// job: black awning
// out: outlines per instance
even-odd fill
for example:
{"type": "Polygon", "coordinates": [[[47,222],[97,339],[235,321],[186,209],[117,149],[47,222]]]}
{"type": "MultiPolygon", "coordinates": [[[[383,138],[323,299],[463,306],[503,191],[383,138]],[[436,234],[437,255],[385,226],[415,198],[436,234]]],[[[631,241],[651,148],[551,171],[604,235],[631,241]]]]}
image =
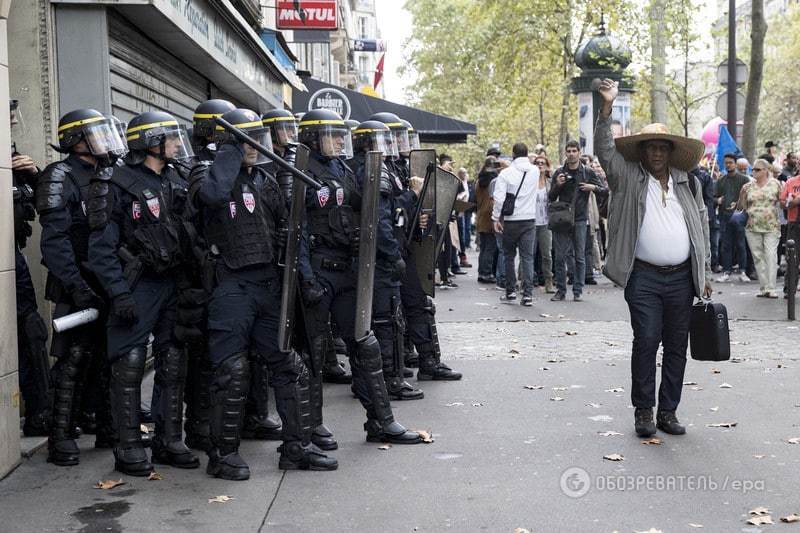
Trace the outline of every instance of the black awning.
{"type": "Polygon", "coordinates": [[[361,122],[367,120],[372,114],[380,112],[390,112],[411,123],[419,134],[421,142],[446,144],[465,143],[468,135],[476,135],[477,127],[473,124],[366,95],[352,90],[332,85],[310,77],[302,79],[309,92],[293,91],[293,112],[306,112],[312,109],[323,108],[332,109],[344,117],[361,122]]]}

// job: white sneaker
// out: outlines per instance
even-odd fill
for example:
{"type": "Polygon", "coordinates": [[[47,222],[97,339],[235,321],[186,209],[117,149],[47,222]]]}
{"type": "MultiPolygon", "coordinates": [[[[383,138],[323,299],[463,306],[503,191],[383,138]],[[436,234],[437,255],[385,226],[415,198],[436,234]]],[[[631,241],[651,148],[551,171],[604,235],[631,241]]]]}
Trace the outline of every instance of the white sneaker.
{"type": "Polygon", "coordinates": [[[715,281],[721,283],[722,283],[730,281],[730,274],[728,273],[723,273],[722,275],[718,277],[715,281]]]}
{"type": "Polygon", "coordinates": [[[747,274],[743,272],[742,271],[739,275],[739,280],[744,283],[750,283],[751,281],[747,274]]]}

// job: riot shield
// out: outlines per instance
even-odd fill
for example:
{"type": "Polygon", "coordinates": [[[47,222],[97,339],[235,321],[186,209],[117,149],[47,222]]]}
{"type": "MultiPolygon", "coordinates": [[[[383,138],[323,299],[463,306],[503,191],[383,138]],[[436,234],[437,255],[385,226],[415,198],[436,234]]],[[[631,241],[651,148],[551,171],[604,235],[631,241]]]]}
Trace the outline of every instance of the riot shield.
{"type": "MultiPolygon", "coordinates": [[[[280,315],[278,331],[278,346],[281,351],[290,351],[292,347],[292,339],[295,317],[295,304],[297,296],[297,279],[298,259],[302,234],[302,224],[305,214],[305,203],[306,183],[295,176],[292,183],[292,196],[289,220],[287,221],[288,229],[287,241],[283,256],[283,270],[280,315]]],[[[309,150],[305,145],[297,145],[295,160],[296,168],[302,172],[306,170],[308,162],[309,150]]]]}
{"type": "Polygon", "coordinates": [[[378,204],[379,200],[381,168],[383,157],[381,152],[371,151],[366,154],[365,170],[366,170],[362,186],[362,196],[360,216],[360,236],[358,264],[358,276],[356,292],[356,309],[354,335],[356,340],[364,339],[371,331],[373,290],[377,233],[378,204]]]}

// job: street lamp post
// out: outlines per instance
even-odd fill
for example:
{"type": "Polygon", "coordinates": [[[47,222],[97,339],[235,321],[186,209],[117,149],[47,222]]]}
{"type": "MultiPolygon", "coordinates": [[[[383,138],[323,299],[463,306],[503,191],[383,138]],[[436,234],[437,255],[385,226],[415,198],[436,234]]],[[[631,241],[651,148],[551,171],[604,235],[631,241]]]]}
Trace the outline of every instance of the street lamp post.
{"type": "Polygon", "coordinates": [[[728,26],[728,73],[727,96],[727,128],[733,139],[737,139],[737,73],[736,50],[736,0],[729,0],[728,26]]]}

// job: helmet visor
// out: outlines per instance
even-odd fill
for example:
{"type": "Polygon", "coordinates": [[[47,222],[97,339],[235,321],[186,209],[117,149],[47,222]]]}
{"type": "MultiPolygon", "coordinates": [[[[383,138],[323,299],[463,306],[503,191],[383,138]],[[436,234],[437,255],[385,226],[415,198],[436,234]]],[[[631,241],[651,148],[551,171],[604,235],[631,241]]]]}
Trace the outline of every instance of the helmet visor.
{"type": "Polygon", "coordinates": [[[378,151],[382,152],[385,157],[394,156],[395,158],[398,154],[397,147],[395,143],[395,138],[391,131],[378,131],[371,134],[372,140],[372,149],[378,151]]]}
{"type": "Polygon", "coordinates": [[[298,132],[297,123],[293,120],[288,120],[284,121],[277,121],[269,124],[269,129],[270,127],[274,134],[275,143],[280,146],[284,147],[297,144],[298,140],[298,132]]]}
{"type": "Polygon", "coordinates": [[[346,125],[335,125],[327,124],[319,126],[319,136],[320,152],[323,156],[332,158],[337,157],[352,158],[353,154],[351,131],[346,125]]]}
{"type": "Polygon", "coordinates": [[[397,152],[402,153],[406,153],[410,152],[410,148],[409,135],[407,130],[403,129],[402,130],[398,129],[399,130],[393,130],[392,132],[395,138],[395,143],[397,147],[397,152]]]}
{"type": "Polygon", "coordinates": [[[174,126],[169,128],[165,128],[164,143],[164,156],[167,161],[182,161],[194,157],[194,154],[187,131],[183,126],[174,126]]]}
{"type": "Polygon", "coordinates": [[[99,158],[117,158],[123,156],[126,151],[126,144],[122,141],[117,128],[111,121],[103,120],[104,121],[95,122],[85,126],[83,131],[87,146],[91,154],[99,158]]]}
{"type": "Polygon", "coordinates": [[[420,146],[420,142],[419,133],[415,131],[416,132],[409,132],[408,137],[409,135],[409,142],[411,150],[419,150],[421,145],[420,146]]]}
{"type": "MultiPolygon", "coordinates": [[[[269,159],[250,144],[248,143],[242,143],[244,154],[242,166],[254,166],[268,163],[269,159]]],[[[245,131],[246,134],[259,144],[272,151],[273,147],[269,128],[259,128],[261,129],[245,131]]]]}

